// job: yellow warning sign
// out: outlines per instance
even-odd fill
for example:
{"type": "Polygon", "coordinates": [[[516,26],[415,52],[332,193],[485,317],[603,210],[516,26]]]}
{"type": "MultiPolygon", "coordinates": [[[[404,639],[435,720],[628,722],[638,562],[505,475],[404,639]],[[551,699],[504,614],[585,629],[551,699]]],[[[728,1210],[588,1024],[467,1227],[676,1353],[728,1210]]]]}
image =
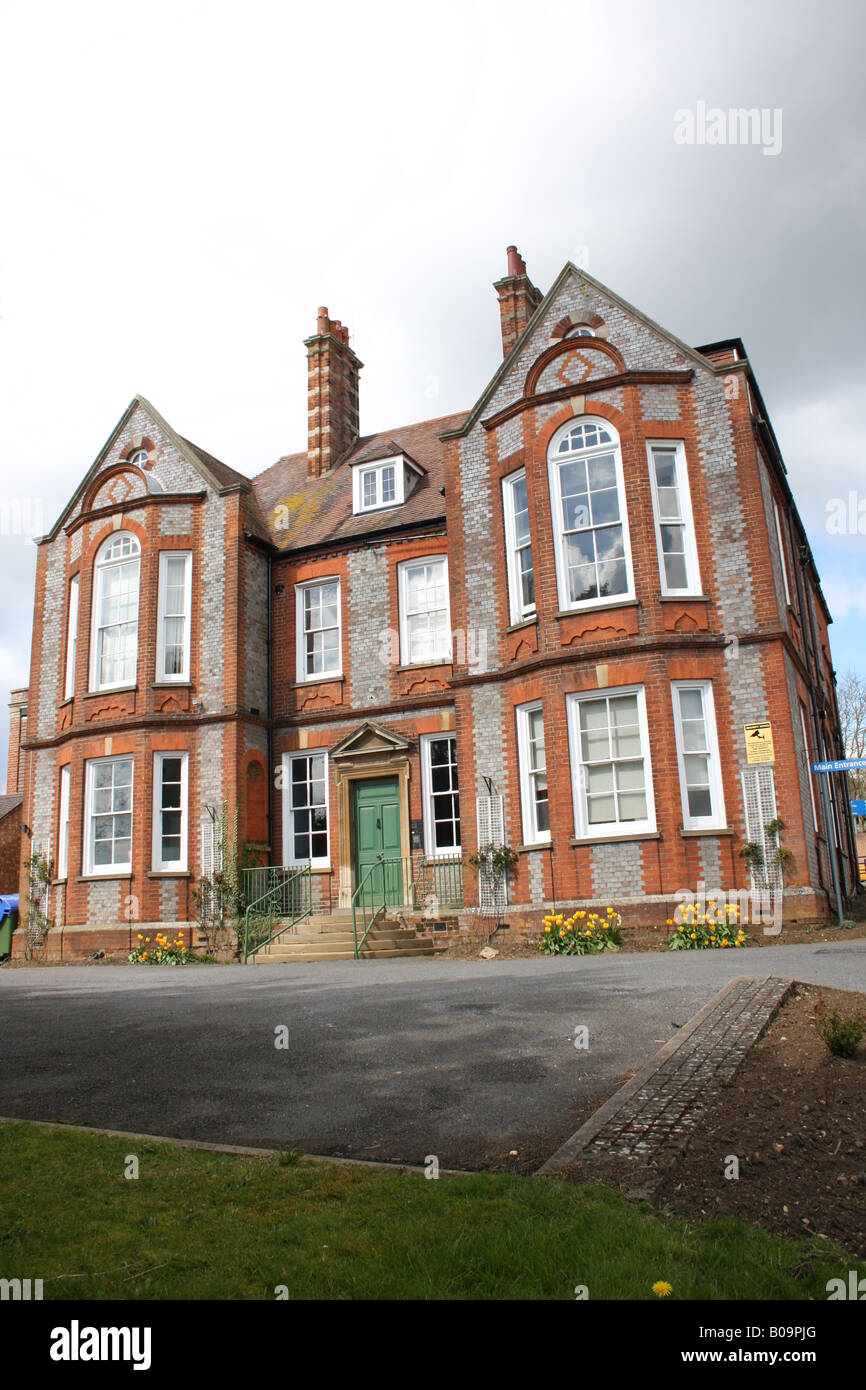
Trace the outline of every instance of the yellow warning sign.
{"type": "Polygon", "coordinates": [[[763,721],[744,725],[748,764],[772,763],[775,761],[772,731],[770,721],[763,721]]]}

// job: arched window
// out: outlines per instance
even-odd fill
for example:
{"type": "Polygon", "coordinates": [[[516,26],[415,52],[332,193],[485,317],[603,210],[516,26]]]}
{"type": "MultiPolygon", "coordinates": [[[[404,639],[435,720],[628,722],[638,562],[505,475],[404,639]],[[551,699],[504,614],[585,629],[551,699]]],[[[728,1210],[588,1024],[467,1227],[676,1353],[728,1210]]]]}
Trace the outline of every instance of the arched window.
{"type": "Polygon", "coordinates": [[[137,449],[131,456],[129,460],[131,465],[144,469],[148,467],[149,457],[147,451],[143,449],[137,449]]]}
{"type": "Polygon", "coordinates": [[[548,452],[554,529],[557,543],[557,566],[561,610],[608,602],[617,597],[633,598],[631,562],[620,449],[617,433],[607,421],[587,417],[567,424],[553,436],[548,452]]]}
{"type": "Polygon", "coordinates": [[[566,338],[591,337],[595,337],[595,333],[592,328],[585,324],[575,325],[566,335],[566,338]]]}
{"type": "Polygon", "coordinates": [[[102,689],[135,683],[137,664],[139,587],[140,573],[140,544],[134,535],[120,530],[107,540],[99,550],[94,565],[92,641],[91,657],[91,688],[102,689]]]}

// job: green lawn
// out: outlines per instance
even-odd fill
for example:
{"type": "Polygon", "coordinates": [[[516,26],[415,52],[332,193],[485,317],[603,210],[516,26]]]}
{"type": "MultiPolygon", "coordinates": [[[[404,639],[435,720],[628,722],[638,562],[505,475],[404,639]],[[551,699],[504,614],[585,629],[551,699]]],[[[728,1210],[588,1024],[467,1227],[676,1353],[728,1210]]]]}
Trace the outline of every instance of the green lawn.
{"type": "Polygon", "coordinates": [[[631,1204],[612,1191],[549,1180],[485,1174],[429,1180],[419,1175],[218,1154],[15,1123],[0,1125],[0,1278],[43,1278],[45,1298],[172,1299],[273,1299],[280,1284],[296,1299],[574,1299],[575,1285],[587,1285],[590,1299],[653,1299],[652,1283],[666,1279],[679,1299],[826,1299],[825,1281],[848,1270],[850,1261],[814,1239],[795,1244],[725,1219],[695,1226],[631,1204]],[[139,1159],[139,1179],[124,1178],[125,1157],[133,1152],[139,1159]]]}

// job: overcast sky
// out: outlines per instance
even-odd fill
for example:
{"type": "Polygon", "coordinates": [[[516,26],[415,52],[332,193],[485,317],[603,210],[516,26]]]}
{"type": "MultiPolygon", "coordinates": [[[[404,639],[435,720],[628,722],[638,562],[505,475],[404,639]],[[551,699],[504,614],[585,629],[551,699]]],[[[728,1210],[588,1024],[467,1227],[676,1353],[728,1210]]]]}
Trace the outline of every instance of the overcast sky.
{"type": "Polygon", "coordinates": [[[0,0],[0,518],[0,702],[28,679],[35,547],[10,530],[9,517],[48,530],[135,392],[145,394],[179,431],[248,475],[306,444],[306,350],[320,303],[348,324],[362,361],[361,428],[366,433],[470,407],[501,360],[494,280],[505,274],[505,246],[517,243],[534,282],[545,291],[566,260],[580,257],[591,273],[693,346],[741,335],[770,411],[836,622],[831,632],[836,668],[866,670],[866,534],[829,535],[827,504],[855,489],[866,510],[863,434],[866,400],[864,229],[866,5],[838,0],[621,3],[495,0],[308,5],[249,0],[234,3],[0,0]],[[679,144],[683,110],[698,113],[705,108],[760,108],[775,122],[764,144],[679,144]]]}

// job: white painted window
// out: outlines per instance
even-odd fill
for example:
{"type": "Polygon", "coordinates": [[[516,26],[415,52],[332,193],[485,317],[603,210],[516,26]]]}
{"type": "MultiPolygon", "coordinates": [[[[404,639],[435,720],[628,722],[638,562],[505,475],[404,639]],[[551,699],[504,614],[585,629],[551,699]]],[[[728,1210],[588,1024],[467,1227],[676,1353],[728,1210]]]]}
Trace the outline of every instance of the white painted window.
{"type": "Polygon", "coordinates": [[[512,623],[519,623],[536,612],[532,546],[529,521],[529,512],[526,475],[525,470],[521,470],[502,481],[509,589],[510,614],[512,623]]]}
{"type": "Polygon", "coordinates": [[[684,447],[682,442],[664,441],[647,444],[662,595],[701,594],[701,585],[684,447]]]}
{"type": "Polygon", "coordinates": [[[461,846],[460,813],[456,744],[455,734],[423,735],[421,740],[424,804],[425,847],[428,857],[459,854],[461,846]]]}
{"type": "Polygon", "coordinates": [[[70,808],[70,766],[60,768],[58,843],[57,868],[57,879],[66,880],[68,875],[69,824],[70,808]]]}
{"type": "Polygon", "coordinates": [[[550,838],[549,804],[543,716],[541,702],[516,707],[523,830],[523,840],[525,844],[546,843],[550,838]]]}
{"type": "Polygon", "coordinates": [[[548,451],[560,610],[583,608],[609,603],[613,598],[634,598],[623,475],[618,436],[609,422],[588,417],[567,424],[554,435],[548,451]]]}
{"type": "Polygon", "coordinates": [[[595,337],[595,331],[587,325],[576,325],[566,334],[566,338],[595,337]]]}
{"type": "Polygon", "coordinates": [[[817,832],[819,828],[814,787],[814,775],[812,769],[806,718],[803,706],[800,704],[800,713],[804,750],[806,776],[808,780],[811,802],[813,828],[817,832]]]}
{"type": "Polygon", "coordinates": [[[450,605],[449,600],[447,559],[443,556],[405,562],[399,568],[399,595],[401,642],[401,661],[403,665],[428,664],[451,661],[450,605]]]}
{"type": "Polygon", "coordinates": [[[297,680],[304,681],[339,676],[342,670],[341,647],[340,579],[326,579],[296,586],[297,680]]]}
{"type": "Polygon", "coordinates": [[[726,822],[720,761],[711,682],[707,681],[672,682],[672,698],[684,829],[724,828],[726,822]]]}
{"type": "Polygon", "coordinates": [[[574,793],[576,834],[578,838],[628,837],[635,834],[655,831],[655,814],[648,731],[643,686],[567,697],[572,774],[574,793]]]}
{"type": "Polygon", "coordinates": [[[158,633],[157,650],[157,682],[184,682],[190,679],[190,637],[192,596],[192,553],[178,551],[162,551],[159,561],[158,633]]]}
{"type": "Polygon", "coordinates": [[[104,543],[95,560],[91,663],[91,689],[104,689],[133,684],[136,678],[137,666],[140,563],[140,546],[136,537],[120,530],[104,543]]]}
{"type": "Polygon", "coordinates": [[[86,766],[85,829],[85,865],[87,874],[116,876],[131,873],[132,857],[133,759],[128,756],[87,761],[86,766]]]}
{"type": "Polygon", "coordinates": [[[310,863],[312,867],[327,867],[329,863],[328,784],[328,754],[323,749],[301,753],[283,755],[283,780],[284,864],[291,865],[310,863]]]}
{"type": "Polygon", "coordinates": [[[147,451],[143,449],[137,449],[131,456],[129,460],[130,464],[136,467],[143,469],[147,468],[149,460],[147,451]]]}
{"type": "Polygon", "coordinates": [[[786,551],[783,536],[780,513],[777,505],[774,499],[773,506],[776,535],[779,551],[786,603],[791,605],[791,597],[789,585],[786,551]]]}
{"type": "Polygon", "coordinates": [[[152,867],[155,872],[186,872],[188,865],[188,753],[171,751],[154,754],[153,794],[154,798],[152,867]]]}
{"type": "Polygon", "coordinates": [[[68,596],[67,633],[64,699],[70,699],[74,695],[77,651],[79,595],[80,582],[79,575],[74,575],[70,582],[68,596]]]}
{"type": "Polygon", "coordinates": [[[406,466],[402,457],[398,456],[384,460],[377,460],[375,464],[354,466],[353,473],[354,514],[401,505],[406,497],[406,466]]]}

